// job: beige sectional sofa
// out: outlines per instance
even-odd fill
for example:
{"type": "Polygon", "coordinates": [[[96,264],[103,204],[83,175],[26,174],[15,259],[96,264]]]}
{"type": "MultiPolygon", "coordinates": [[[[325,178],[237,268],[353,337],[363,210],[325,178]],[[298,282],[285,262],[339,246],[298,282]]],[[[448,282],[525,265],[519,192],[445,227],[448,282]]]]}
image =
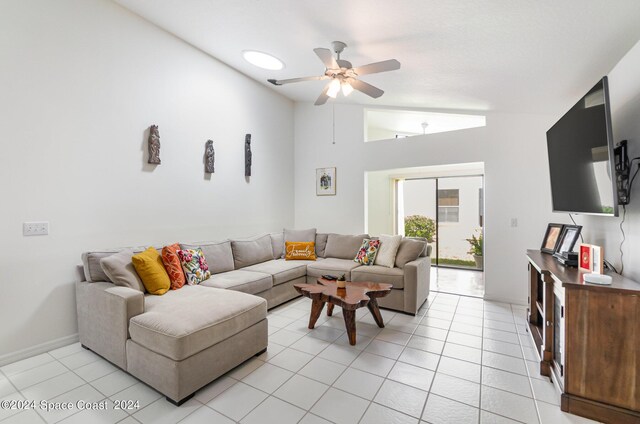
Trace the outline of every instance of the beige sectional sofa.
{"type": "Polygon", "coordinates": [[[338,276],[345,274],[347,280],[390,282],[394,286],[391,294],[379,300],[380,306],[415,315],[429,294],[430,250],[424,241],[403,238],[394,268],[378,266],[361,266],[352,260],[366,235],[316,234],[314,229],[303,232],[281,232],[245,239],[183,244],[183,248],[201,247],[212,275],[199,285],[183,287],[158,296],[112,283],[100,266],[100,260],[120,250],[84,252],[83,257],[84,281],[77,282],[76,297],[80,343],[162,393],[169,401],[179,404],[187,400],[199,389],[248,359],[267,349],[267,310],[299,296],[292,285],[299,283],[315,283],[318,277],[327,274],[338,276]],[[317,261],[284,261],[284,240],[306,241],[304,237],[316,242],[317,261]]]}

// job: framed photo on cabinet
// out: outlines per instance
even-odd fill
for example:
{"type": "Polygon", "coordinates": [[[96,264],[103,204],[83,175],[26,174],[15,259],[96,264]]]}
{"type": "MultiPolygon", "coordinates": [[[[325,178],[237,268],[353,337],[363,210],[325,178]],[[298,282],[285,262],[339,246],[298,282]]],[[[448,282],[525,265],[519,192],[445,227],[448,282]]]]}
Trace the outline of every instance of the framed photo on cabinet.
{"type": "Polygon", "coordinates": [[[541,248],[542,252],[550,254],[554,254],[556,250],[564,225],[563,224],[549,223],[546,231],[541,248]]]}

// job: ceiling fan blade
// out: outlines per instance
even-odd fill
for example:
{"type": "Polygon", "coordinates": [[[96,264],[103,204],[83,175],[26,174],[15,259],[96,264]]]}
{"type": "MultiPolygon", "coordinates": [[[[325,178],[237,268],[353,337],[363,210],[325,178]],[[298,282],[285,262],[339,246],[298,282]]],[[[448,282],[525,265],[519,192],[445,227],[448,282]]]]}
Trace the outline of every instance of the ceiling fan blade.
{"type": "Polygon", "coordinates": [[[314,105],[322,105],[326,103],[329,97],[327,94],[328,89],[329,91],[330,84],[331,83],[327,84],[320,95],[317,99],[314,105]]]}
{"type": "Polygon", "coordinates": [[[400,62],[394,59],[373,63],[352,69],[358,75],[363,75],[384,72],[400,69],[401,66],[400,62]]]}
{"type": "Polygon", "coordinates": [[[329,78],[325,75],[321,76],[316,76],[304,77],[288,79],[280,80],[272,79],[268,79],[267,81],[275,85],[281,85],[305,81],[319,80],[323,80],[329,78]]]}
{"type": "Polygon", "coordinates": [[[384,94],[384,91],[367,83],[357,79],[353,79],[350,83],[353,88],[373,98],[378,98],[384,94]]]}
{"type": "Polygon", "coordinates": [[[336,69],[340,67],[333,56],[331,50],[324,48],[315,48],[314,51],[323,63],[327,69],[336,69]]]}

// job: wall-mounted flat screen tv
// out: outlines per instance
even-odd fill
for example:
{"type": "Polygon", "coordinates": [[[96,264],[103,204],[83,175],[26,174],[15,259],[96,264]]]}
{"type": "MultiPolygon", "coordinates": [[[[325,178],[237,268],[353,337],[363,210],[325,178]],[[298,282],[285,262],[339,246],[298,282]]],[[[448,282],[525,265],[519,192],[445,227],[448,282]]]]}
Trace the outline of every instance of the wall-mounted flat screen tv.
{"type": "Polygon", "coordinates": [[[547,142],[550,172],[553,211],[595,215],[618,216],[618,204],[613,151],[614,145],[612,135],[611,118],[607,77],[604,77],[561,118],[547,133],[547,142]]]}

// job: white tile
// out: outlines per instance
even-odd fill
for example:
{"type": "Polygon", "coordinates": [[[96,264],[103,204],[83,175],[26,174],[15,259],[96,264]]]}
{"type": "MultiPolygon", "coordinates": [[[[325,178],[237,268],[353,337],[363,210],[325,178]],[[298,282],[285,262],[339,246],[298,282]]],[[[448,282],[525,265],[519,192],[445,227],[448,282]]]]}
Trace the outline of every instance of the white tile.
{"type": "Polygon", "coordinates": [[[93,381],[91,384],[106,396],[111,396],[121,391],[138,383],[138,380],[126,373],[120,370],[93,381]]]}
{"type": "Polygon", "coordinates": [[[352,424],[358,422],[366,410],[370,402],[366,400],[333,388],[330,388],[312,408],[311,412],[319,416],[338,424],[352,424]]]}
{"type": "Polygon", "coordinates": [[[257,357],[257,358],[263,361],[267,361],[272,358],[286,348],[284,346],[273,343],[269,343],[267,349],[268,350],[257,357]]]}
{"type": "Polygon", "coordinates": [[[269,336],[269,341],[284,346],[289,346],[307,334],[302,332],[297,331],[293,331],[282,329],[270,335],[269,336]]]}
{"type": "Polygon", "coordinates": [[[259,404],[267,398],[267,394],[241,382],[239,382],[228,389],[206,404],[208,406],[230,418],[236,421],[240,420],[259,404]]]}
{"type": "Polygon", "coordinates": [[[392,369],[388,376],[389,379],[427,391],[429,390],[434,376],[434,372],[429,370],[400,362],[397,362],[392,369]]]}
{"type": "Polygon", "coordinates": [[[486,319],[485,319],[483,324],[485,328],[489,328],[507,332],[511,332],[515,333],[517,332],[516,325],[513,323],[509,323],[501,321],[497,321],[486,319]]]}
{"type": "Polygon", "coordinates": [[[389,325],[389,324],[404,325],[408,325],[419,324],[423,317],[418,315],[417,316],[413,316],[401,314],[398,314],[384,324],[389,325]]]}
{"type": "Polygon", "coordinates": [[[441,354],[445,344],[443,341],[415,335],[413,335],[408,342],[407,347],[418,349],[440,355],[441,354]]]}
{"type": "Polygon", "coordinates": [[[528,370],[528,374],[530,378],[534,379],[538,379],[542,380],[549,381],[549,377],[540,374],[540,362],[525,361],[528,370]]]}
{"type": "Polygon", "coordinates": [[[300,333],[304,333],[308,334],[312,330],[308,328],[308,319],[304,319],[306,320],[297,320],[293,322],[285,327],[283,328],[286,330],[292,331],[300,333]]]}
{"type": "Polygon", "coordinates": [[[292,372],[268,363],[266,363],[244,378],[242,380],[243,382],[263,391],[268,393],[272,393],[286,381],[293,376],[292,372]]]}
{"type": "Polygon", "coordinates": [[[483,333],[483,327],[474,325],[465,324],[457,322],[453,322],[450,328],[451,331],[453,331],[476,336],[481,337],[483,333]]]}
{"type": "Polygon", "coordinates": [[[372,400],[378,390],[382,384],[384,380],[383,378],[363,371],[352,368],[348,368],[338,379],[333,385],[335,387],[344,391],[369,400],[372,400]]]}
{"type": "Polygon", "coordinates": [[[487,339],[497,340],[514,344],[519,344],[519,339],[517,334],[509,332],[487,328],[485,328],[483,335],[484,338],[487,339]]]}
{"type": "Polygon", "coordinates": [[[128,416],[128,417],[118,423],[119,424],[139,424],[139,421],[135,420],[132,416],[128,416]]]}
{"type": "Polygon", "coordinates": [[[482,365],[511,372],[523,375],[527,375],[526,366],[525,368],[524,360],[510,356],[484,351],[482,358],[482,365]]]}
{"type": "Polygon", "coordinates": [[[54,357],[46,353],[38,355],[6,365],[0,368],[0,369],[5,375],[9,377],[16,374],[29,370],[47,363],[54,361],[54,357]]]}
{"type": "Polygon", "coordinates": [[[379,376],[386,377],[394,365],[396,361],[377,355],[371,354],[367,352],[363,352],[350,366],[357,369],[372,373],[379,376]]]}
{"type": "Polygon", "coordinates": [[[333,328],[329,326],[322,325],[320,326],[316,326],[316,328],[309,332],[307,336],[311,337],[329,342],[333,342],[344,333],[345,333],[345,329],[339,329],[333,328]]]}
{"type": "Polygon", "coordinates": [[[70,370],[57,361],[53,361],[35,367],[19,373],[8,376],[13,385],[20,390],[67,372],[70,370]]]}
{"type": "Polygon", "coordinates": [[[445,424],[449,423],[462,424],[477,424],[479,415],[479,409],[462,403],[433,394],[429,395],[422,417],[422,420],[426,421],[432,424],[445,424]]]}
{"type": "Polygon", "coordinates": [[[420,336],[442,341],[446,340],[447,336],[447,330],[432,327],[424,326],[418,326],[413,334],[420,336]]]}
{"type": "Polygon", "coordinates": [[[379,340],[374,339],[365,349],[365,351],[371,353],[389,358],[395,360],[399,357],[403,350],[403,346],[397,344],[379,340]]]}
{"type": "Polygon", "coordinates": [[[378,403],[393,409],[417,418],[421,416],[423,408],[427,398],[428,392],[390,380],[385,381],[374,399],[374,403],[378,403]]]}
{"type": "Polygon", "coordinates": [[[100,360],[93,362],[78,368],[74,370],[75,373],[86,381],[90,382],[114,372],[118,369],[115,366],[104,360],[100,358],[100,360]]]}
{"type": "MultiPolygon", "coordinates": [[[[480,421],[481,424],[518,424],[518,422],[505,417],[500,416],[487,411],[481,410],[480,421]]],[[[545,423],[547,422],[542,422],[545,423]]]]}
{"type": "Polygon", "coordinates": [[[79,341],[78,342],[53,350],[48,352],[51,356],[57,359],[67,356],[80,351],[84,349],[79,341]]]}
{"type": "Polygon", "coordinates": [[[100,360],[104,360],[100,356],[88,350],[83,349],[75,353],[61,358],[58,360],[64,365],[70,369],[74,370],[92,362],[100,360]]]}
{"type": "Polygon", "coordinates": [[[563,412],[558,406],[545,403],[546,402],[537,402],[540,418],[540,422],[544,424],[548,423],[559,424],[588,424],[595,423],[597,422],[576,415],[563,412]]]}
{"type": "Polygon", "coordinates": [[[452,312],[433,310],[429,310],[425,315],[426,317],[433,318],[450,321],[454,318],[454,313],[452,312]]]}
{"type": "Polygon", "coordinates": [[[303,376],[296,374],[273,393],[273,395],[306,410],[312,407],[319,398],[325,393],[329,386],[303,376]]]}
{"type": "Polygon", "coordinates": [[[560,404],[560,393],[556,389],[553,383],[547,381],[532,379],[531,382],[533,389],[535,399],[559,406],[560,404]]]}
{"type": "Polygon", "coordinates": [[[360,423],[367,424],[418,424],[418,419],[373,402],[369,407],[362,419],[360,423]]]}
{"type": "Polygon", "coordinates": [[[298,351],[293,349],[287,348],[274,357],[267,362],[286,369],[293,372],[297,372],[303,367],[312,359],[313,359],[313,355],[298,351]]]}
{"type": "Polygon", "coordinates": [[[420,323],[421,326],[426,326],[448,330],[452,324],[452,320],[445,320],[429,316],[429,311],[423,320],[420,323]]]}
{"type": "Polygon", "coordinates": [[[470,381],[461,379],[444,374],[438,373],[435,376],[431,390],[432,393],[470,405],[474,407],[479,407],[480,389],[480,385],[470,381]]]}
{"type": "Polygon", "coordinates": [[[330,345],[330,343],[326,341],[307,335],[294,343],[289,347],[297,350],[314,355],[318,354],[330,345]]]}
{"type": "Polygon", "coordinates": [[[438,365],[437,372],[471,381],[476,383],[480,383],[481,369],[481,365],[448,357],[441,357],[440,361],[438,365]]]}
{"type": "MultiPolygon", "coordinates": [[[[105,397],[102,394],[88,384],[85,384],[54,398],[48,400],[52,403],[71,403],[75,405],[79,400],[89,403],[101,401],[105,397]]],[[[66,410],[61,409],[45,411],[40,408],[37,412],[49,423],[57,422],[78,412],[76,408],[66,410]]]]}
{"type": "Polygon", "coordinates": [[[331,424],[331,422],[324,419],[313,414],[309,413],[307,413],[299,423],[300,424],[331,424]]]}
{"type": "Polygon", "coordinates": [[[68,372],[24,389],[21,393],[28,399],[38,401],[45,400],[49,400],[66,392],[86,384],[85,381],[70,371],[68,372]]]}
{"type": "Polygon", "coordinates": [[[481,326],[483,321],[483,316],[482,312],[479,312],[479,316],[477,315],[468,315],[457,313],[453,319],[453,322],[456,323],[472,325],[477,326],[481,326]]]}
{"type": "Polygon", "coordinates": [[[406,345],[412,335],[403,332],[397,331],[391,329],[385,328],[375,337],[375,339],[397,344],[402,346],[406,345]]]}
{"type": "Polygon", "coordinates": [[[483,341],[482,337],[475,336],[467,334],[450,331],[447,337],[447,342],[470,347],[478,349],[482,349],[483,341]]]}
{"type": "Polygon", "coordinates": [[[409,348],[407,347],[402,353],[398,360],[413,365],[435,371],[438,365],[440,359],[440,355],[432,353],[417,349],[409,348]]]}
{"type": "Polygon", "coordinates": [[[289,325],[298,319],[294,318],[288,317],[272,314],[270,314],[267,319],[268,319],[268,324],[270,327],[283,328],[289,325]]]}
{"type": "Polygon", "coordinates": [[[322,358],[316,357],[307,364],[298,372],[299,374],[323,383],[330,385],[343,373],[346,368],[344,365],[333,363],[333,362],[322,358]]]}
{"type": "Polygon", "coordinates": [[[513,323],[515,322],[512,314],[508,314],[493,312],[488,311],[484,313],[484,318],[488,320],[499,321],[500,321],[508,323],[513,323]]]}
{"type": "Polygon", "coordinates": [[[515,393],[523,396],[532,397],[530,385],[528,377],[521,375],[488,367],[483,367],[482,376],[482,384],[503,390],[515,393]]]}
{"type": "Polygon", "coordinates": [[[531,361],[540,361],[540,358],[536,350],[536,349],[529,347],[523,347],[523,351],[525,359],[531,361]]]}
{"type": "Polygon", "coordinates": [[[310,313],[310,309],[305,309],[305,310],[288,307],[281,311],[277,312],[280,316],[284,317],[291,318],[298,320],[304,317],[308,318],[310,313]]]}
{"type": "Polygon", "coordinates": [[[16,392],[17,390],[5,376],[0,374],[0,398],[1,398],[9,394],[16,392]]]}
{"type": "Polygon", "coordinates": [[[255,357],[243,363],[236,367],[228,373],[228,376],[236,379],[240,380],[264,364],[265,363],[261,360],[255,357]]]}
{"type": "Polygon", "coordinates": [[[144,424],[168,424],[175,423],[181,420],[198,409],[203,408],[202,404],[194,399],[191,399],[183,404],[179,407],[172,404],[163,398],[156,401],[133,415],[134,418],[144,424]]]}
{"type": "Polygon", "coordinates": [[[227,376],[222,376],[197,391],[194,398],[205,405],[207,403],[230,387],[237,383],[237,380],[234,379],[227,376]]]}
{"type": "MultiPolygon", "coordinates": [[[[145,384],[140,382],[119,392],[111,396],[110,399],[116,401],[127,401],[132,400],[137,401],[140,409],[141,409],[154,402],[161,397],[164,398],[161,394],[145,384]]],[[[132,414],[134,411],[130,411],[132,414]]]]}
{"type": "Polygon", "coordinates": [[[306,411],[274,397],[269,397],[264,402],[259,405],[244,418],[240,423],[247,424],[295,424],[305,415],[306,411]]]}
{"type": "Polygon", "coordinates": [[[200,424],[204,423],[211,424],[235,424],[235,421],[234,421],[214,410],[208,407],[201,407],[181,421],[180,420],[180,424],[200,424]]]}
{"type": "Polygon", "coordinates": [[[485,339],[483,346],[483,350],[502,354],[512,356],[519,358],[523,358],[521,347],[518,345],[491,339],[485,339]]]}
{"type": "MultiPolygon", "coordinates": [[[[457,316],[458,317],[462,315],[474,317],[479,319],[482,320],[483,318],[484,313],[482,308],[478,309],[472,309],[469,307],[465,306],[457,309],[454,317],[454,321],[455,321],[457,316]]],[[[477,322],[479,321],[474,321],[477,322]]]]}
{"type": "Polygon", "coordinates": [[[383,330],[375,324],[368,323],[366,322],[358,321],[356,325],[356,333],[358,337],[361,335],[373,338],[383,330]]]}
{"type": "Polygon", "coordinates": [[[475,363],[480,364],[482,360],[482,351],[471,347],[460,345],[452,343],[446,343],[442,355],[447,356],[453,358],[475,363]]]}
{"type": "Polygon", "coordinates": [[[538,424],[538,419],[535,404],[533,399],[525,397],[508,392],[496,389],[486,386],[482,386],[481,409],[519,421],[532,424],[538,424]]]}
{"type": "MultiPolygon", "coordinates": [[[[18,409],[10,409],[0,408],[0,422],[4,419],[16,415],[21,411],[18,409]]],[[[19,392],[15,392],[10,394],[9,394],[2,398],[1,401],[17,401],[26,399],[19,392]]]]}
{"type": "Polygon", "coordinates": [[[123,409],[115,409],[113,401],[107,400],[106,403],[106,409],[97,409],[87,408],[74,414],[60,422],[62,424],[80,424],[93,423],[106,424],[117,423],[129,416],[123,409]]]}
{"type": "Polygon", "coordinates": [[[352,363],[355,358],[360,354],[360,350],[355,349],[354,347],[337,344],[333,343],[317,355],[320,357],[343,365],[348,365],[352,363]]]}
{"type": "Polygon", "coordinates": [[[1,422],[4,424],[42,424],[46,422],[39,416],[35,410],[31,409],[26,411],[25,411],[12,415],[6,419],[1,422]]]}
{"type": "Polygon", "coordinates": [[[360,351],[364,350],[373,339],[374,338],[357,333],[356,338],[356,345],[351,345],[347,334],[345,333],[335,340],[334,344],[336,344],[349,347],[349,348],[360,351]]]}

